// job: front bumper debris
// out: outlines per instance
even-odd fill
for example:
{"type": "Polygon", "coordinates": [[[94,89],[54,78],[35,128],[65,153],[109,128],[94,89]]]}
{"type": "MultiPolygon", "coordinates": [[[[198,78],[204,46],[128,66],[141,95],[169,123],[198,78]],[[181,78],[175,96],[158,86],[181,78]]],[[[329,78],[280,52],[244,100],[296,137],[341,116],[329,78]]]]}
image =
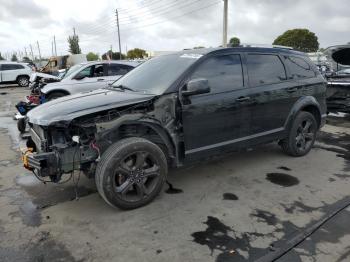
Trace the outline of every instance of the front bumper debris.
{"type": "Polygon", "coordinates": [[[22,158],[23,164],[25,168],[31,171],[36,171],[38,176],[44,177],[47,176],[52,176],[57,175],[58,171],[58,164],[59,160],[55,152],[37,153],[33,153],[31,149],[27,149],[22,152],[22,158]]]}

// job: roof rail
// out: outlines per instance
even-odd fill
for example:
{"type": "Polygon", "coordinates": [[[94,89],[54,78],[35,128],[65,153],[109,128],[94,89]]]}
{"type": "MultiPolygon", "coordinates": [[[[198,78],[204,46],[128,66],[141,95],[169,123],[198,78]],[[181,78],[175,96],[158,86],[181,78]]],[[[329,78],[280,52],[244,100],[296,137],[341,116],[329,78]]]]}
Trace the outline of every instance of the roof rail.
{"type": "Polygon", "coordinates": [[[284,49],[293,50],[293,48],[288,46],[277,45],[263,44],[248,44],[244,43],[246,44],[241,44],[240,47],[254,47],[271,48],[275,48],[284,49]]]}

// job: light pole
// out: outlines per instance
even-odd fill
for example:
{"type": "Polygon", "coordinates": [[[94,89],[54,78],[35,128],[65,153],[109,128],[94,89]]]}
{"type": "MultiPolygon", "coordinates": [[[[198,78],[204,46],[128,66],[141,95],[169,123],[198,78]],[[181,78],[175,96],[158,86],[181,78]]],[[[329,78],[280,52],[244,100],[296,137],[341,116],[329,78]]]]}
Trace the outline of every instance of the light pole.
{"type": "Polygon", "coordinates": [[[121,47],[120,35],[119,20],[118,10],[116,8],[116,14],[117,26],[118,34],[119,50],[119,56],[120,60],[122,60],[121,47]]]}
{"type": "Polygon", "coordinates": [[[223,22],[223,47],[227,47],[227,31],[228,15],[228,0],[222,0],[224,1],[224,5],[223,22]]]}

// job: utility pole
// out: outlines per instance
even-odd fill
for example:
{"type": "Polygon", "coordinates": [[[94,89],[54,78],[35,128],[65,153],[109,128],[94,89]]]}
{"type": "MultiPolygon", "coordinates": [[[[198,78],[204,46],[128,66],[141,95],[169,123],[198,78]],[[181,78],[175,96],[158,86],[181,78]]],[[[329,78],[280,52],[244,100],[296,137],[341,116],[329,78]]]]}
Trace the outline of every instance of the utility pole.
{"type": "Polygon", "coordinates": [[[32,59],[33,63],[34,61],[34,56],[32,48],[32,46],[30,43],[30,48],[32,59]]]}
{"type": "Polygon", "coordinates": [[[39,43],[37,40],[37,44],[39,56],[40,67],[41,65],[41,55],[39,43]]]}
{"type": "Polygon", "coordinates": [[[120,33],[119,22],[119,18],[118,11],[116,8],[116,14],[117,26],[118,34],[119,50],[119,56],[120,60],[122,59],[121,48],[120,33]]]}
{"type": "Polygon", "coordinates": [[[222,0],[224,1],[224,5],[223,22],[223,47],[227,47],[227,31],[228,15],[228,0],[222,0]]]}
{"type": "Polygon", "coordinates": [[[54,37],[54,44],[55,56],[57,56],[57,50],[56,45],[55,34],[54,37]]]}
{"type": "Polygon", "coordinates": [[[53,57],[54,55],[54,44],[52,40],[51,45],[52,49],[52,53],[51,53],[53,57]]]}

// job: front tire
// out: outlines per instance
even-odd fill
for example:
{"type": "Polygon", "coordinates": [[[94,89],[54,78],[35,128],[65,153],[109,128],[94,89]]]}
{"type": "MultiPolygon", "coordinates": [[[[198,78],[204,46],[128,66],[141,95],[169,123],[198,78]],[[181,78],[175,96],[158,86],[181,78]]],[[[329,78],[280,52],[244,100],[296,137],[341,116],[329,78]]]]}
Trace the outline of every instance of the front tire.
{"type": "Polygon", "coordinates": [[[163,151],[155,144],[143,138],[132,137],[121,140],[110,146],[103,154],[100,161],[97,166],[95,178],[98,191],[103,198],[109,205],[123,209],[134,209],[145,205],[151,202],[160,192],[166,180],[168,167],[166,157],[163,151]]]}
{"type": "Polygon", "coordinates": [[[315,141],[318,128],[317,122],[313,114],[305,111],[300,111],[297,115],[289,131],[288,137],[281,141],[281,146],[284,152],[289,155],[297,157],[306,155],[311,149],[315,141]]]}
{"type": "Polygon", "coordinates": [[[29,86],[29,77],[27,76],[19,76],[17,79],[17,84],[21,87],[25,87],[29,86]]]}
{"type": "Polygon", "coordinates": [[[22,134],[25,132],[26,128],[26,122],[25,118],[19,118],[17,122],[17,127],[19,132],[22,134]]]}

